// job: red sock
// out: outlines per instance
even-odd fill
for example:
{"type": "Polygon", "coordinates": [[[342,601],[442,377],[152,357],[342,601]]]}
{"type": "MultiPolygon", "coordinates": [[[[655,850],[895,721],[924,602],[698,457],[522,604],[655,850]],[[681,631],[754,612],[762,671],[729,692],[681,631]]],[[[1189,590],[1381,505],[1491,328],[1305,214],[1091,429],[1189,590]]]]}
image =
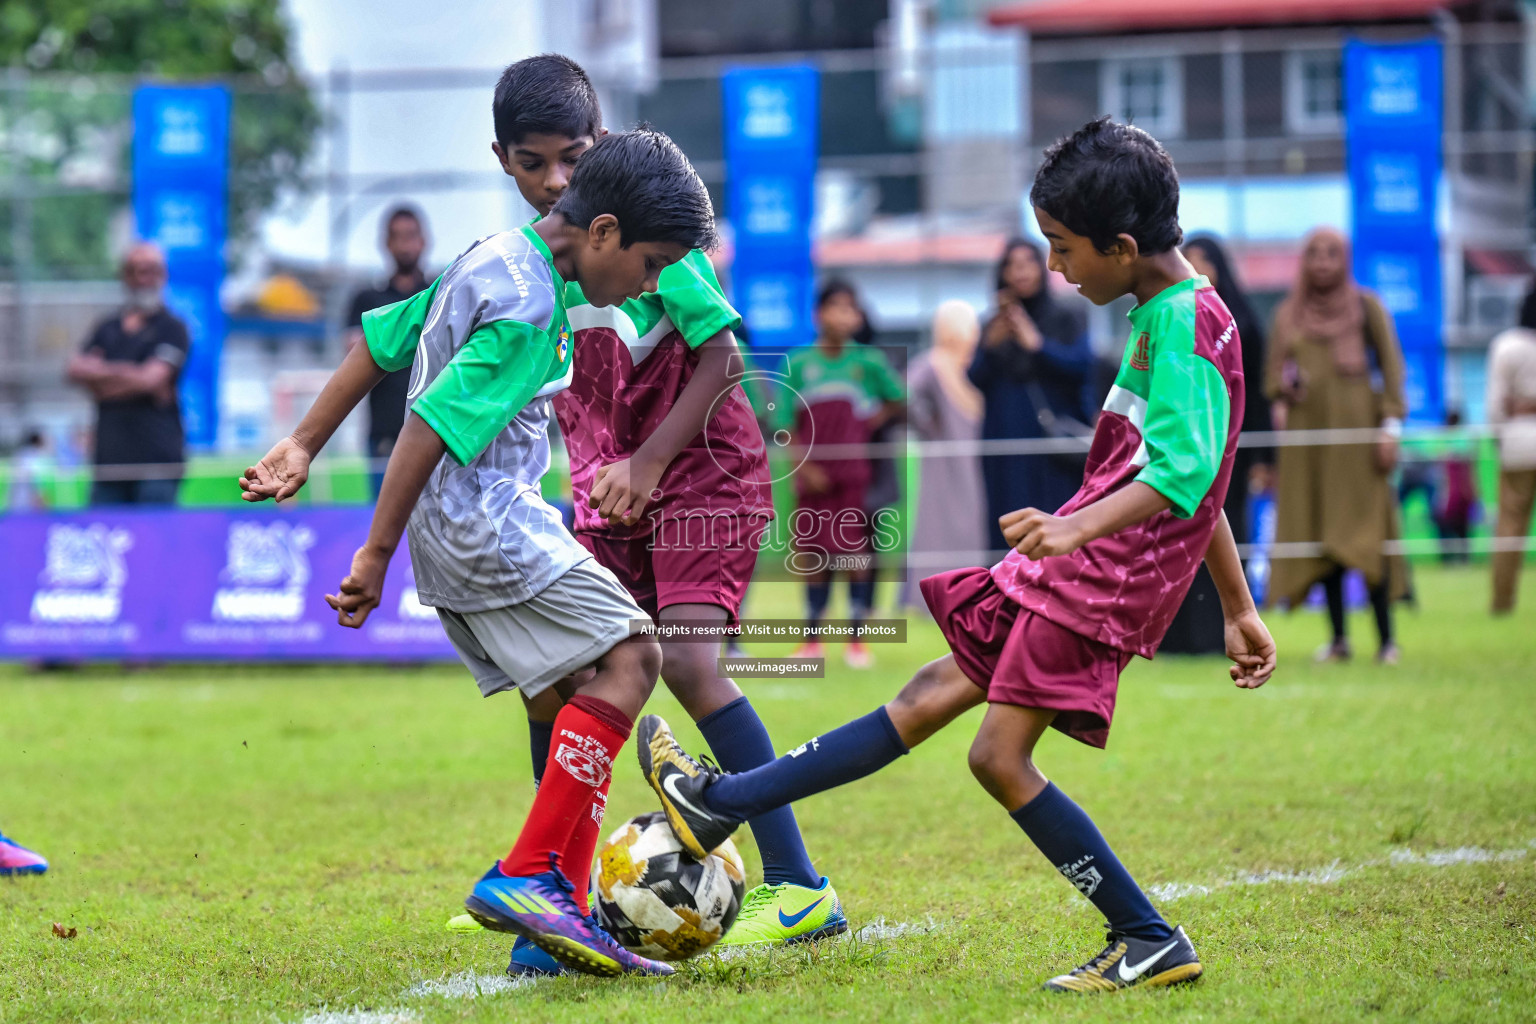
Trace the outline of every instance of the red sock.
{"type": "Polygon", "coordinates": [[[585,907],[588,878],[599,826],[592,811],[605,805],[613,761],[631,731],[633,723],[616,707],[600,699],[579,695],[563,706],[554,724],[552,745],[546,770],[527,819],[514,847],[501,862],[502,871],[509,876],[525,876],[550,870],[550,854],[557,854],[562,870],[581,872],[581,878],[570,878],[578,892],[578,905],[585,907]],[[578,834],[591,837],[580,847],[575,839],[578,834]]]}
{"type": "Polygon", "coordinates": [[[606,808],[606,792],[594,792],[589,812],[577,822],[561,859],[562,865],[575,888],[574,900],[583,916],[589,913],[589,895],[591,884],[591,870],[596,848],[600,839],[601,826],[606,808]]]}

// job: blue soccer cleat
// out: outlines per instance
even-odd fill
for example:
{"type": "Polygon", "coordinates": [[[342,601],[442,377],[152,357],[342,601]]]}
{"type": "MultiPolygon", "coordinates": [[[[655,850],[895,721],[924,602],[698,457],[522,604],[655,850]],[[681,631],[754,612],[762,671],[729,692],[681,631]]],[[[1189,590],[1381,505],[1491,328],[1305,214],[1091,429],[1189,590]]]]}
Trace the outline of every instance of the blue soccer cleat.
{"type": "Polygon", "coordinates": [[[568,973],[565,967],[551,956],[523,936],[518,936],[513,944],[507,974],[512,977],[547,977],[560,976],[568,973]]]}
{"type": "Polygon", "coordinates": [[[551,856],[551,870],[530,876],[507,877],[496,863],[477,884],[465,902],[467,911],[487,929],[522,935],[566,967],[582,973],[610,977],[630,973],[662,976],[674,973],[670,966],[630,954],[602,932],[591,918],[582,916],[574,903],[572,886],[551,856]]]}

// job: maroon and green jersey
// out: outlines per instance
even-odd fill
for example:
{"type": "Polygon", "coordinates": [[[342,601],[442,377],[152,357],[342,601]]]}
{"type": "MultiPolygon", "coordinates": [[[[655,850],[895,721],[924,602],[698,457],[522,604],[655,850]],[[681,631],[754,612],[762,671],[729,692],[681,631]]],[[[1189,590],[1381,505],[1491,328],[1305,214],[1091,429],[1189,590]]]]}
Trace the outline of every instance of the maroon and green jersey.
{"type": "Polygon", "coordinates": [[[631,457],[668,415],[698,366],[697,347],[722,330],[740,327],[741,318],[725,297],[706,255],[698,249],[661,272],[657,291],[609,308],[590,305],[575,282],[566,284],[566,311],[575,336],[572,383],[553,402],[569,455],[577,531],[624,537],[648,537],[659,519],[728,514],[771,518],[772,506],[765,442],[750,404],[739,385],[722,397],[704,430],[687,444],[664,472],[644,520],[632,527],[611,526],[588,505],[598,468],[631,457]]]}
{"type": "Polygon", "coordinates": [[[809,460],[818,463],[832,475],[834,484],[855,489],[869,485],[872,464],[868,457],[827,459],[817,456],[818,447],[867,444],[871,437],[869,423],[885,402],[903,400],[904,388],[880,350],[848,341],[833,355],[817,344],[793,350],[788,356],[784,392],[775,416],[779,426],[793,430],[797,443],[810,447],[809,460]]]}
{"type": "Polygon", "coordinates": [[[1013,551],[991,570],[994,581],[1012,600],[1031,611],[1084,636],[1128,653],[1152,657],[1181,603],[1206,552],[1223,507],[1243,417],[1244,388],[1240,341],[1234,319],[1204,276],[1173,285],[1130,311],[1131,333],[1122,364],[1097,423],[1081,488],[1059,513],[1066,516],[1137,480],[1150,486],[1172,501],[1172,507],[1138,524],[1090,542],[1071,554],[1031,561],[1013,551]]]}

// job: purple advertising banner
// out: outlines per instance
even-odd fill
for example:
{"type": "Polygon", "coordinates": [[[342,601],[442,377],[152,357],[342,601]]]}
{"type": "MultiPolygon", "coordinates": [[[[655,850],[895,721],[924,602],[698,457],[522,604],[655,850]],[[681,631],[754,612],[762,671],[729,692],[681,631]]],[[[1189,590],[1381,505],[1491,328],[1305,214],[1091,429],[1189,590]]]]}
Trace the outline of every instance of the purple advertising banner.
{"type": "Polygon", "coordinates": [[[185,511],[172,509],[137,511],[102,510],[63,515],[12,515],[0,517],[0,658],[96,659],[125,657],[200,660],[432,660],[456,658],[433,609],[418,604],[407,548],[403,544],[391,564],[381,603],[360,630],[341,627],[322,595],[336,590],[368,532],[372,509],[357,507],[280,510],[185,511]]]}

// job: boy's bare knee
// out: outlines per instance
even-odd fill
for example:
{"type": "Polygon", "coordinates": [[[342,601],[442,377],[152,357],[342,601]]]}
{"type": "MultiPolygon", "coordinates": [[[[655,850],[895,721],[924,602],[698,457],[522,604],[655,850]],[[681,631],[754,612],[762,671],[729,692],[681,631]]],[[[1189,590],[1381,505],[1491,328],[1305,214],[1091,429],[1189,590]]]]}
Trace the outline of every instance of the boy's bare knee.
{"type": "Polygon", "coordinates": [[[993,784],[1009,775],[1009,766],[1006,758],[1002,757],[997,749],[986,743],[979,737],[972,744],[968,752],[968,765],[974,777],[990,790],[993,784]]]}
{"type": "Polygon", "coordinates": [[[984,701],[984,693],[957,668],[952,659],[946,658],[924,665],[887,705],[887,711],[903,740],[909,748],[923,741],[965,711],[984,701]]]}

